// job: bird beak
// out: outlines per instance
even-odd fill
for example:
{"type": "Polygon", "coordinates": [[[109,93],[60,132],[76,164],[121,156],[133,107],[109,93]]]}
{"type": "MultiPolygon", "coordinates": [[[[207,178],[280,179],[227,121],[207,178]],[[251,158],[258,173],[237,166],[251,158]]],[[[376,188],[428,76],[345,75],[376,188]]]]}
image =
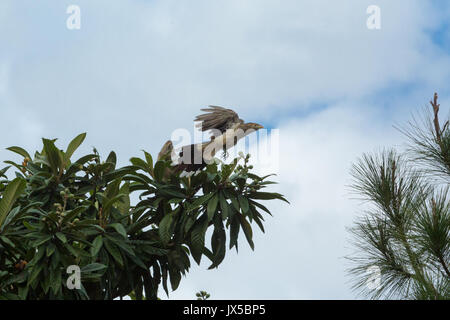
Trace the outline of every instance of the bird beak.
{"type": "Polygon", "coordinates": [[[261,125],[259,124],[258,124],[255,126],[257,130],[265,128],[261,125]]]}

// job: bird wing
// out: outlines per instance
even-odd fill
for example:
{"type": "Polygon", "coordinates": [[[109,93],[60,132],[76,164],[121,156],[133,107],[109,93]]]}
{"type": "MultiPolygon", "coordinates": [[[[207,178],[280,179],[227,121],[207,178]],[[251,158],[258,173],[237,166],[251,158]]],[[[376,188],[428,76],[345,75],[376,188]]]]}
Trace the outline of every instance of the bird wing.
{"type": "Polygon", "coordinates": [[[197,116],[194,121],[202,121],[195,126],[203,131],[207,131],[212,129],[216,129],[221,131],[222,133],[229,129],[233,128],[237,124],[243,123],[243,120],[239,118],[238,114],[232,110],[228,109],[218,106],[211,106],[200,110],[205,111],[205,113],[197,116]]]}

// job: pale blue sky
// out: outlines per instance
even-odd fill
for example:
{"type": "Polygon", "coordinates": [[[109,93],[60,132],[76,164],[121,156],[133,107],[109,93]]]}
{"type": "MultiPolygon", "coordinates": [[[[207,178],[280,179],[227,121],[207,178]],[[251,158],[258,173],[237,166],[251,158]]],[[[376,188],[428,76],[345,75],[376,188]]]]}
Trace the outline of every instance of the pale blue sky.
{"type": "Polygon", "coordinates": [[[361,153],[385,146],[400,146],[404,140],[391,125],[405,123],[413,112],[425,106],[436,90],[440,94],[442,107],[446,113],[450,104],[450,5],[448,1],[397,0],[285,1],[266,0],[190,1],[169,0],[159,1],[141,0],[119,1],[94,0],[49,1],[2,0],[0,4],[0,112],[3,128],[0,140],[0,160],[15,157],[4,150],[11,145],[22,145],[30,151],[40,147],[40,137],[59,138],[63,145],[78,133],[88,131],[88,136],[80,154],[95,145],[103,155],[115,149],[122,165],[145,149],[155,154],[176,128],[193,129],[192,120],[202,107],[211,104],[233,107],[244,119],[280,129],[280,166],[277,179],[281,183],[273,189],[285,194],[292,204],[271,204],[275,216],[266,220],[266,235],[256,231],[255,253],[241,243],[239,255],[232,251],[218,270],[207,271],[207,265],[195,266],[170,298],[192,298],[197,290],[206,289],[217,299],[343,299],[355,297],[345,277],[343,256],[349,252],[348,236],[345,230],[363,207],[350,199],[347,188],[349,166],[361,153]],[[381,30],[366,29],[366,9],[371,3],[381,7],[381,30]],[[66,29],[66,8],[73,3],[81,8],[81,30],[66,29]]]}

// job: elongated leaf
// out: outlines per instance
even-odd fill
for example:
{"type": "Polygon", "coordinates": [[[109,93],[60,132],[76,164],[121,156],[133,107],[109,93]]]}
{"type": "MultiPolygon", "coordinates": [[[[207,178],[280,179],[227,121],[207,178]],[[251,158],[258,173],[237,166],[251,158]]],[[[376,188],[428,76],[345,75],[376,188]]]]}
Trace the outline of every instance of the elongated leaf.
{"type": "Polygon", "coordinates": [[[136,166],[149,173],[152,173],[150,166],[143,160],[139,158],[135,157],[134,157],[130,159],[130,162],[135,166],[136,166]]]}
{"type": "Polygon", "coordinates": [[[252,250],[254,250],[254,244],[252,238],[253,235],[251,226],[250,225],[243,215],[238,215],[241,223],[241,225],[247,240],[252,250]]]}
{"type": "Polygon", "coordinates": [[[67,239],[65,235],[63,233],[59,232],[58,233],[57,231],[56,236],[61,242],[66,243],[67,243],[67,239]]]}
{"type": "Polygon", "coordinates": [[[213,250],[214,260],[212,264],[208,269],[217,268],[220,263],[222,262],[225,257],[226,251],[226,234],[223,225],[223,223],[220,218],[214,221],[215,226],[213,234],[211,240],[211,245],[213,250]]]}
{"type": "Polygon", "coordinates": [[[233,216],[230,226],[230,239],[229,248],[231,249],[234,247],[236,247],[236,251],[238,251],[238,237],[240,229],[240,221],[238,216],[237,214],[233,216]]]}
{"type": "Polygon", "coordinates": [[[153,169],[153,161],[152,157],[149,153],[144,150],[142,151],[144,152],[147,163],[150,169],[153,169]]]}
{"type": "Polygon", "coordinates": [[[119,249],[113,243],[107,239],[105,239],[104,243],[107,250],[118,264],[123,268],[124,264],[122,256],[119,249]]]}
{"type": "Polygon", "coordinates": [[[73,154],[83,142],[86,136],[86,133],[82,133],[73,139],[69,144],[65,153],[65,159],[66,163],[68,163],[73,154]]]}
{"type": "Polygon", "coordinates": [[[0,177],[6,177],[5,175],[6,171],[11,167],[9,166],[6,167],[0,170],[0,177]]]}
{"type": "Polygon", "coordinates": [[[123,214],[128,214],[130,211],[130,183],[126,182],[119,190],[119,194],[122,194],[123,196],[120,201],[117,205],[118,210],[123,214]]]}
{"type": "Polygon", "coordinates": [[[56,246],[52,243],[51,243],[47,246],[46,251],[46,256],[49,257],[55,252],[56,248],[56,246]]]}
{"type": "Polygon", "coordinates": [[[162,243],[166,245],[170,240],[172,236],[171,229],[173,221],[173,214],[169,213],[164,216],[159,225],[159,235],[161,239],[162,243]]]}
{"type": "Polygon", "coordinates": [[[98,253],[103,245],[103,239],[101,235],[98,235],[94,240],[92,244],[92,246],[90,250],[91,254],[93,257],[97,256],[98,253]]]}
{"type": "Polygon", "coordinates": [[[16,146],[12,146],[12,147],[7,148],[7,150],[14,152],[24,157],[24,158],[28,158],[31,159],[31,157],[28,152],[24,149],[20,147],[16,146]]]}
{"type": "Polygon", "coordinates": [[[282,195],[278,193],[260,192],[252,192],[247,196],[252,199],[257,199],[266,200],[279,199],[288,203],[289,203],[282,195]]]}
{"type": "Polygon", "coordinates": [[[250,199],[250,203],[256,206],[266,212],[270,215],[272,215],[270,211],[269,212],[268,208],[261,204],[255,201],[251,200],[250,199]]]}
{"type": "Polygon", "coordinates": [[[31,269],[31,273],[28,279],[28,283],[31,284],[37,278],[39,274],[42,270],[44,266],[42,263],[35,266],[31,269]]]}
{"type": "Polygon", "coordinates": [[[87,273],[104,270],[107,269],[107,266],[103,264],[97,263],[91,263],[81,268],[81,272],[86,273],[87,273]]]}
{"type": "MultiPolygon", "coordinates": [[[[13,221],[19,218],[25,214],[26,212],[24,208],[22,211],[20,206],[17,206],[11,210],[10,211],[3,222],[3,229],[4,229],[13,221]]],[[[0,225],[0,230],[1,228],[1,223],[0,225]]]]}
{"type": "Polygon", "coordinates": [[[111,151],[106,160],[106,162],[114,164],[114,170],[117,162],[117,157],[115,152],[113,151],[111,151]]]}
{"type": "Polygon", "coordinates": [[[154,174],[156,181],[161,181],[163,177],[165,168],[166,168],[164,161],[157,161],[154,168],[154,174]]]}
{"type": "Polygon", "coordinates": [[[240,195],[238,195],[238,200],[243,213],[247,213],[249,209],[249,204],[247,200],[247,199],[240,195]]]}
{"type": "Polygon", "coordinates": [[[211,221],[213,218],[216,211],[218,202],[219,200],[219,196],[216,194],[210,199],[208,203],[207,210],[208,221],[211,221]]]}
{"type": "Polygon", "coordinates": [[[53,173],[56,175],[62,166],[63,162],[63,158],[60,150],[55,146],[54,141],[47,139],[43,138],[44,149],[47,159],[48,162],[53,173]]]}
{"type": "Polygon", "coordinates": [[[3,197],[0,201],[0,228],[2,228],[3,221],[5,220],[8,214],[13,206],[15,202],[25,189],[26,185],[26,181],[21,178],[16,178],[8,184],[3,193],[3,197]]]}
{"type": "Polygon", "coordinates": [[[192,211],[198,208],[199,207],[204,203],[210,199],[214,194],[212,193],[209,194],[201,196],[195,200],[194,201],[193,203],[189,205],[187,211],[192,211]]]}
{"type": "Polygon", "coordinates": [[[89,206],[81,206],[66,212],[66,213],[62,221],[63,223],[67,223],[70,222],[81,213],[85,211],[85,210],[89,208],[89,206]]]}
{"type": "Polygon", "coordinates": [[[119,188],[122,181],[120,178],[112,181],[107,187],[105,191],[105,197],[109,199],[110,199],[116,196],[119,192],[119,188]]]}
{"type": "Polygon", "coordinates": [[[220,192],[219,197],[220,206],[222,214],[222,219],[225,219],[229,217],[229,205],[224,196],[222,192],[220,192]]]}
{"type": "Polygon", "coordinates": [[[169,270],[170,279],[172,290],[176,290],[178,287],[181,280],[181,273],[177,270],[175,270],[171,268],[169,270]]]}
{"type": "Polygon", "coordinates": [[[75,163],[79,165],[83,165],[97,157],[97,155],[93,154],[89,154],[87,155],[82,157],[75,162],[75,163]]]}
{"type": "Polygon", "coordinates": [[[113,228],[121,235],[125,238],[127,238],[127,233],[123,225],[119,223],[111,223],[113,224],[109,224],[108,226],[113,228]]]}
{"type": "Polygon", "coordinates": [[[61,270],[53,270],[50,275],[50,286],[52,289],[53,294],[57,295],[61,288],[62,280],[62,274],[61,270]]]}
{"type": "Polygon", "coordinates": [[[121,201],[122,199],[123,198],[127,196],[123,194],[118,194],[118,195],[110,199],[104,204],[103,209],[103,210],[105,214],[109,213],[109,211],[113,205],[117,202],[121,201]]]}
{"type": "Polygon", "coordinates": [[[200,264],[205,242],[205,235],[207,224],[207,220],[199,220],[193,228],[192,232],[191,233],[191,252],[193,257],[196,262],[200,265],[200,264]]]}

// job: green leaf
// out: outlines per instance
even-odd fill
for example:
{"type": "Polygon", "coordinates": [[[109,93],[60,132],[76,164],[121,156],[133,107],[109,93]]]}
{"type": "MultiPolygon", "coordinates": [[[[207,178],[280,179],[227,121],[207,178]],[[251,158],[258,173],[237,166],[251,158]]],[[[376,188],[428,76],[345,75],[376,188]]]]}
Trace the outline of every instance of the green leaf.
{"type": "Polygon", "coordinates": [[[247,213],[249,209],[249,204],[247,200],[247,199],[240,195],[238,195],[238,200],[243,213],[247,213]]]}
{"type": "Polygon", "coordinates": [[[69,144],[65,153],[65,162],[68,163],[73,154],[83,142],[86,136],[86,133],[82,133],[73,139],[69,144]]]}
{"type": "Polygon", "coordinates": [[[90,207],[88,206],[81,206],[72,210],[65,212],[65,215],[61,222],[64,224],[70,222],[81,213],[88,209],[90,207]]]}
{"type": "Polygon", "coordinates": [[[56,236],[62,243],[67,243],[67,239],[65,235],[63,233],[59,232],[58,233],[57,231],[56,236]]]}
{"type": "Polygon", "coordinates": [[[40,246],[41,244],[45,243],[51,239],[52,237],[52,235],[44,235],[46,234],[43,235],[38,239],[33,242],[32,243],[33,246],[36,247],[40,246]]]}
{"type": "Polygon", "coordinates": [[[106,182],[108,182],[118,178],[121,178],[126,175],[129,174],[135,173],[136,167],[131,166],[127,166],[127,167],[120,168],[106,174],[103,177],[106,182]]]}
{"type": "Polygon", "coordinates": [[[250,225],[243,215],[239,215],[241,214],[237,215],[239,216],[240,222],[245,235],[248,242],[252,250],[254,250],[254,244],[252,240],[252,235],[253,237],[252,230],[252,229],[250,225]]]}
{"type": "Polygon", "coordinates": [[[253,213],[253,219],[257,224],[262,232],[265,233],[264,227],[262,222],[261,219],[264,220],[260,213],[253,207],[251,207],[251,209],[253,213]]]}
{"type": "Polygon", "coordinates": [[[117,205],[118,210],[123,214],[129,214],[130,210],[130,183],[126,182],[119,190],[119,194],[122,194],[123,196],[120,201],[117,205]]]}
{"type": "Polygon", "coordinates": [[[233,197],[230,198],[230,199],[232,203],[233,206],[238,213],[240,210],[240,208],[239,203],[237,199],[233,197]]]}
{"type": "Polygon", "coordinates": [[[16,178],[10,182],[4,190],[2,199],[0,201],[0,229],[2,229],[3,222],[7,216],[15,202],[19,197],[25,189],[26,185],[26,181],[21,178],[16,178]]]}
{"type": "Polygon", "coordinates": [[[91,254],[93,257],[97,256],[98,253],[103,245],[103,239],[101,235],[98,235],[94,240],[92,244],[92,246],[90,250],[91,254]]]}
{"type": "Polygon", "coordinates": [[[88,273],[97,271],[104,270],[108,268],[106,265],[98,263],[91,263],[81,268],[81,272],[84,273],[88,273]]]}
{"type": "Polygon", "coordinates": [[[250,192],[248,195],[249,198],[253,199],[270,200],[275,199],[279,199],[288,203],[289,203],[282,195],[278,193],[260,192],[250,192]]]}
{"type": "Polygon", "coordinates": [[[82,157],[75,162],[76,164],[80,165],[84,165],[88,162],[96,158],[98,156],[94,154],[89,154],[87,155],[82,157]]]}
{"type": "Polygon", "coordinates": [[[153,170],[153,161],[152,157],[149,153],[144,150],[142,151],[144,152],[147,163],[151,170],[152,168],[153,170]]]}
{"type": "Polygon", "coordinates": [[[205,242],[205,234],[207,226],[208,221],[204,219],[199,219],[196,223],[192,230],[191,235],[191,252],[193,257],[196,262],[200,265],[200,264],[205,242]]]}
{"type": "Polygon", "coordinates": [[[120,234],[125,238],[127,238],[127,233],[123,225],[119,223],[111,223],[113,224],[109,224],[108,226],[113,228],[120,234]]]}
{"type": "Polygon", "coordinates": [[[7,148],[7,150],[14,152],[24,157],[25,158],[29,157],[27,158],[31,159],[31,157],[28,152],[24,149],[20,147],[16,146],[12,146],[12,147],[7,148]]]}
{"type": "Polygon", "coordinates": [[[56,248],[56,246],[52,243],[51,243],[47,246],[46,251],[46,256],[49,257],[55,252],[56,248]]]}
{"type": "Polygon", "coordinates": [[[117,157],[115,152],[113,151],[111,151],[106,160],[107,163],[111,163],[114,164],[114,168],[115,168],[117,161],[117,157]]]}
{"type": "Polygon", "coordinates": [[[151,169],[147,163],[143,160],[139,158],[135,157],[134,157],[130,159],[130,161],[133,165],[138,167],[147,172],[151,174],[151,169]]]}
{"type": "Polygon", "coordinates": [[[15,246],[15,244],[5,236],[0,236],[0,240],[1,240],[6,244],[14,248],[15,246]]]}
{"type": "Polygon", "coordinates": [[[230,226],[230,240],[229,247],[231,250],[234,246],[236,247],[236,251],[238,251],[238,237],[240,229],[240,221],[238,215],[239,214],[235,214],[232,219],[230,226]]]}
{"type": "Polygon", "coordinates": [[[109,211],[116,202],[122,201],[123,198],[127,196],[123,194],[118,194],[118,195],[108,200],[103,206],[103,211],[105,214],[109,213],[109,211]]]}
{"type": "Polygon", "coordinates": [[[272,215],[270,211],[269,212],[268,208],[261,204],[255,201],[251,200],[250,199],[250,203],[256,206],[264,211],[270,215],[272,215]]]}
{"type": "MultiPolygon", "coordinates": [[[[11,161],[7,161],[9,160],[5,161],[4,162],[4,163],[14,166],[15,168],[19,170],[20,173],[23,169],[23,166],[21,165],[19,165],[11,161]]],[[[16,172],[16,176],[18,173],[19,172],[16,172]]]]}
{"type": "Polygon", "coordinates": [[[28,284],[30,284],[37,278],[39,274],[42,270],[44,266],[44,264],[42,263],[38,265],[36,265],[31,269],[31,273],[29,278],[28,279],[28,284]]]}
{"type": "Polygon", "coordinates": [[[110,241],[106,239],[105,239],[104,243],[107,250],[118,264],[123,268],[124,266],[123,258],[122,257],[119,249],[110,241]]]}
{"type": "Polygon", "coordinates": [[[4,177],[6,178],[5,174],[6,172],[10,167],[11,166],[8,166],[0,170],[0,177],[4,177]]]}
{"type": "Polygon", "coordinates": [[[158,193],[162,195],[171,197],[175,197],[183,199],[185,198],[185,194],[179,192],[174,190],[172,190],[168,188],[159,188],[158,191],[158,193]]]}
{"type": "Polygon", "coordinates": [[[221,212],[222,212],[222,218],[223,220],[227,219],[230,215],[229,211],[230,211],[229,205],[222,193],[220,193],[219,196],[221,212]]]}
{"type": "Polygon", "coordinates": [[[62,278],[61,270],[53,270],[50,274],[50,287],[52,288],[53,294],[57,295],[61,288],[62,278]]]}
{"type": "MultiPolygon", "coordinates": [[[[25,214],[26,212],[24,208],[22,211],[20,206],[16,206],[11,210],[10,211],[6,218],[3,222],[3,229],[4,229],[13,221],[19,218],[25,214]]],[[[0,230],[2,229],[0,226],[0,230]]]]}
{"type": "Polygon", "coordinates": [[[193,210],[198,208],[199,207],[204,203],[210,199],[210,198],[215,195],[212,193],[198,197],[195,201],[194,199],[193,203],[188,206],[187,212],[193,211],[193,210]]]}
{"type": "Polygon", "coordinates": [[[208,269],[217,268],[220,263],[222,262],[225,257],[226,249],[226,234],[224,229],[222,220],[220,218],[215,220],[214,224],[215,226],[213,234],[211,238],[211,244],[214,256],[214,260],[212,264],[208,269]]]}
{"type": "Polygon", "coordinates": [[[216,212],[217,206],[219,200],[219,196],[216,194],[215,194],[208,203],[207,210],[208,221],[211,221],[214,216],[215,212],[216,212]]]}
{"type": "Polygon", "coordinates": [[[105,197],[109,199],[110,199],[116,196],[119,192],[119,188],[122,181],[123,180],[119,178],[114,180],[110,183],[108,185],[105,191],[105,197]]]}
{"type": "Polygon", "coordinates": [[[155,177],[156,181],[161,181],[163,177],[166,166],[164,162],[165,161],[157,161],[155,165],[154,172],[155,177]]]}
{"type": "Polygon", "coordinates": [[[43,138],[44,149],[47,159],[48,162],[52,171],[54,175],[58,174],[58,171],[62,168],[63,162],[63,157],[61,151],[55,146],[54,141],[47,139],[43,138]]]}
{"type": "Polygon", "coordinates": [[[172,290],[176,290],[178,287],[181,280],[181,273],[177,270],[175,270],[171,268],[169,270],[170,279],[172,290]]]}
{"type": "Polygon", "coordinates": [[[173,215],[174,214],[170,213],[164,216],[159,225],[159,235],[161,240],[164,245],[167,245],[170,240],[172,236],[172,232],[171,232],[173,220],[173,215]]]}

